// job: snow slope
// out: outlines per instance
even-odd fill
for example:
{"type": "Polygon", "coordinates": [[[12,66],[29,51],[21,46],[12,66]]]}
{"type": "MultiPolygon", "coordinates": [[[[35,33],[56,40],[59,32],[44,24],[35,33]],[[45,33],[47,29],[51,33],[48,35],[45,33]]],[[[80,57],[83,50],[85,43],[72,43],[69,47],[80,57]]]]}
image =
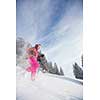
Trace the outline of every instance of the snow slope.
{"type": "Polygon", "coordinates": [[[68,78],[65,78],[60,76],[48,74],[44,73],[46,74],[44,74],[40,72],[37,75],[35,81],[31,81],[30,78],[30,73],[26,72],[23,68],[17,66],[17,75],[16,79],[17,77],[16,83],[17,81],[16,90],[16,100],[83,100],[83,89],[82,82],[80,82],[80,81],[68,78]]]}

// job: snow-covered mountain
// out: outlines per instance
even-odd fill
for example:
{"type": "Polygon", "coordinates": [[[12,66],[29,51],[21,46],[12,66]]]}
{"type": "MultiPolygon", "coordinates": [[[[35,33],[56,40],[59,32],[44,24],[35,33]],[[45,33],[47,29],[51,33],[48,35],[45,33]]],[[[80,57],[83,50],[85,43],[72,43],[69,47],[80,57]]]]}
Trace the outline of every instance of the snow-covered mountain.
{"type": "Polygon", "coordinates": [[[38,73],[35,80],[33,81],[30,80],[30,73],[26,72],[22,67],[18,67],[17,65],[16,69],[17,68],[16,72],[17,76],[16,79],[17,77],[17,88],[16,86],[17,90],[17,95],[16,100],[83,100],[83,88],[82,81],[77,80],[68,78],[67,77],[50,74],[46,74],[48,73],[42,74],[44,73],[38,72],[38,73]]]}

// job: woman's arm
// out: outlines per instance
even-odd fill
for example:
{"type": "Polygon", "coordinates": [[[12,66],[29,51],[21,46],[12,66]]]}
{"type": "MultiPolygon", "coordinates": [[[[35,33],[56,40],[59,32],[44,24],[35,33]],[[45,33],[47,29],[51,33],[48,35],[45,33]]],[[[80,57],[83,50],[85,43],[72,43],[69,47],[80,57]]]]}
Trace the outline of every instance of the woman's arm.
{"type": "Polygon", "coordinates": [[[26,51],[34,50],[33,49],[33,48],[27,48],[26,51]]]}
{"type": "Polygon", "coordinates": [[[33,56],[34,55],[30,52],[33,51],[33,48],[26,48],[27,56],[28,57],[29,57],[33,56]]]}
{"type": "Polygon", "coordinates": [[[27,48],[27,50],[26,50],[29,56],[35,56],[37,59],[38,55],[38,51],[33,47],[34,48],[27,48]],[[33,54],[28,53],[31,51],[33,51],[33,54]]]}
{"type": "Polygon", "coordinates": [[[38,52],[35,48],[33,49],[34,55],[37,59],[38,55],[38,52]]]}

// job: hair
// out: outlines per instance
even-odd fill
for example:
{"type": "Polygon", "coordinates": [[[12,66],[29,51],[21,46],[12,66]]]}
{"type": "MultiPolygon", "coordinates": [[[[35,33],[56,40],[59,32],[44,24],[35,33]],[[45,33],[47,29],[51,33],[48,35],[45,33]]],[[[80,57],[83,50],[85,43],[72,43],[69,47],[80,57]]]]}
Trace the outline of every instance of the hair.
{"type": "Polygon", "coordinates": [[[41,57],[44,57],[44,54],[41,54],[41,57]]]}
{"type": "Polygon", "coordinates": [[[40,45],[41,47],[41,44],[35,44],[35,47],[37,50],[40,45]]]}

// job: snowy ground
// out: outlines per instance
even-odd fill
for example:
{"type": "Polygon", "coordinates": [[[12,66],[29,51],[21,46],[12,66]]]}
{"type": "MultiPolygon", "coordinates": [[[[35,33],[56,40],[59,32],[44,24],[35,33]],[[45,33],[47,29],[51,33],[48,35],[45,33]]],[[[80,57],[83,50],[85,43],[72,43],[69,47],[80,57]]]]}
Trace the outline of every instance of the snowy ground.
{"type": "Polygon", "coordinates": [[[25,70],[20,67],[17,67],[17,79],[16,83],[17,81],[16,92],[17,92],[16,97],[17,99],[15,100],[83,100],[83,86],[81,81],[72,79],[59,76],[55,75],[48,74],[46,73],[44,74],[40,72],[38,74],[35,81],[31,81],[30,78],[30,73],[23,71],[25,70]]]}

